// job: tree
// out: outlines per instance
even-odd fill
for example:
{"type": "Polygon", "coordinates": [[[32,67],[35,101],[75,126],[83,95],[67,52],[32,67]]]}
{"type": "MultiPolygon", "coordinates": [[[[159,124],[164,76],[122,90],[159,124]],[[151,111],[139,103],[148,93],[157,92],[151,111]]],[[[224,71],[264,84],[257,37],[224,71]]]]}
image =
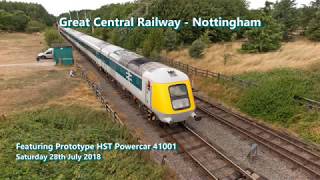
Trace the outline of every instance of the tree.
{"type": "Polygon", "coordinates": [[[310,39],[316,41],[320,41],[320,11],[319,9],[315,16],[311,19],[306,31],[306,36],[310,39]]]}
{"type": "Polygon", "coordinates": [[[281,46],[282,35],[281,26],[278,24],[276,22],[272,17],[264,14],[265,15],[262,15],[261,19],[264,25],[264,27],[259,28],[255,28],[247,31],[245,35],[248,40],[247,41],[247,42],[242,45],[242,50],[249,52],[266,52],[276,50],[280,48],[281,46]]]}
{"type": "Polygon", "coordinates": [[[49,14],[43,6],[39,4],[32,3],[14,2],[0,1],[0,9],[2,9],[7,12],[14,14],[15,14],[16,11],[20,11],[24,13],[27,16],[34,20],[36,20],[44,24],[48,25],[52,25],[55,20],[54,16],[49,14]]]}
{"type": "Polygon", "coordinates": [[[200,36],[200,39],[204,44],[205,42],[206,48],[211,42],[209,35],[209,31],[208,30],[206,31],[200,36]]]}
{"type": "Polygon", "coordinates": [[[165,35],[164,40],[164,45],[166,49],[170,51],[176,49],[178,42],[178,37],[176,31],[175,31],[171,29],[170,29],[166,31],[164,35],[165,35]]]}
{"type": "Polygon", "coordinates": [[[15,28],[16,31],[24,31],[27,26],[29,19],[28,15],[27,17],[23,12],[18,12],[14,14],[11,19],[12,23],[15,28]]]}
{"type": "Polygon", "coordinates": [[[29,21],[25,30],[27,31],[25,32],[29,32],[29,33],[42,31],[45,27],[45,25],[40,22],[35,20],[30,20],[32,21],[29,21]]]}
{"type": "Polygon", "coordinates": [[[314,12],[312,8],[311,7],[311,6],[304,5],[303,7],[299,9],[299,24],[305,31],[307,27],[310,22],[310,21],[314,16],[314,12]]]}
{"type": "Polygon", "coordinates": [[[143,42],[142,51],[144,56],[151,57],[157,58],[155,57],[159,56],[160,52],[164,45],[163,30],[161,29],[152,29],[146,37],[144,41],[143,42]]]}
{"type": "Polygon", "coordinates": [[[0,26],[1,26],[3,30],[16,31],[24,31],[26,27],[29,20],[29,17],[24,14],[24,13],[20,11],[16,11],[15,13],[10,13],[5,11],[1,11],[3,12],[0,12],[0,26]]]}
{"type": "MultiPolygon", "coordinates": [[[[193,17],[200,17],[204,19],[208,19],[214,17],[222,17],[226,19],[233,19],[236,17],[243,17],[248,14],[248,5],[245,0],[197,0],[193,1],[187,0],[154,0],[150,3],[149,12],[146,16],[148,18],[155,16],[159,17],[163,19],[180,19],[183,21],[189,21],[189,25],[193,17]]],[[[190,44],[200,37],[206,30],[199,28],[194,28],[190,26],[183,26],[183,28],[177,32],[182,42],[186,44],[190,44]]],[[[209,34],[211,42],[229,41],[231,36],[233,32],[228,29],[212,29],[209,34]]]]}
{"type": "Polygon", "coordinates": [[[134,28],[129,30],[127,36],[125,38],[123,45],[123,47],[134,51],[138,48],[140,48],[142,47],[142,43],[145,38],[146,34],[146,31],[143,29],[138,28],[134,28]]]}
{"type": "Polygon", "coordinates": [[[312,7],[319,10],[320,8],[320,0],[314,0],[316,1],[312,1],[311,4],[312,7]]]}
{"type": "Polygon", "coordinates": [[[205,50],[206,45],[205,43],[200,40],[202,39],[198,39],[194,41],[189,49],[189,55],[194,58],[198,58],[202,56],[203,54],[204,48],[205,50]]]}
{"type": "Polygon", "coordinates": [[[273,7],[274,3],[269,1],[265,1],[265,7],[263,9],[265,13],[269,15],[270,14],[272,10],[272,5],[273,7]]]}
{"type": "Polygon", "coordinates": [[[45,32],[45,41],[46,41],[48,46],[50,46],[55,43],[60,43],[64,42],[64,40],[60,35],[57,30],[52,28],[48,28],[45,32]]]}
{"type": "Polygon", "coordinates": [[[116,44],[114,45],[119,45],[120,43],[120,34],[118,30],[116,29],[114,29],[111,33],[111,38],[110,39],[111,43],[116,44]]]}
{"type": "Polygon", "coordinates": [[[297,11],[295,7],[296,5],[295,0],[281,0],[280,2],[276,2],[274,5],[273,16],[281,25],[282,23],[283,39],[285,40],[289,40],[290,38],[290,33],[297,29],[298,25],[298,15],[297,11]]]}

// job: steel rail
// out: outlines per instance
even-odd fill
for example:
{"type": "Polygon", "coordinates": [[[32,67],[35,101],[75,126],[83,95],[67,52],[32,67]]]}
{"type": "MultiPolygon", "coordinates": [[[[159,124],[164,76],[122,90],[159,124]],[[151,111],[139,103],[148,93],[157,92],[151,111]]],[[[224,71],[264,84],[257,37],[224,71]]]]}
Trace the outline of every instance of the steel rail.
{"type": "MultiPolygon", "coordinates": [[[[305,158],[298,154],[292,152],[269,140],[251,132],[248,130],[236,124],[231,122],[225,118],[222,117],[212,112],[208,109],[200,105],[200,107],[198,104],[197,108],[203,112],[229,127],[236,130],[250,138],[258,142],[271,150],[288,159],[301,167],[309,172],[310,172],[318,177],[320,177],[320,165],[309,159],[305,158]],[[319,170],[317,171],[316,171],[306,165],[309,165],[304,163],[307,162],[311,164],[319,170]],[[291,157],[287,154],[289,154],[294,157],[291,157]]],[[[277,134],[269,130],[262,127],[256,123],[243,117],[228,111],[213,104],[196,96],[195,97],[195,98],[211,106],[212,107],[217,108],[225,112],[226,113],[231,115],[246,123],[272,135],[299,149],[312,155],[316,157],[316,158],[320,157],[318,155],[310,151],[309,150],[297,145],[289,140],[284,138],[277,134]]]]}
{"type": "Polygon", "coordinates": [[[185,130],[186,129],[199,139],[209,147],[226,161],[230,164],[236,169],[243,175],[250,179],[253,179],[249,173],[243,169],[238,165],[234,162],[228,157],[224,154],[211,144],[208,142],[198,134],[189,127],[186,125],[184,125],[185,130]]]}
{"type": "Polygon", "coordinates": [[[292,140],[288,140],[293,138],[291,137],[285,137],[287,138],[283,137],[288,135],[279,135],[279,133],[272,129],[268,127],[266,127],[254,121],[240,115],[221,107],[217,105],[215,105],[200,97],[195,95],[194,97],[199,100],[215,108],[220,110],[237,118],[241,120],[246,122],[248,124],[266,132],[267,132],[272,135],[300,149],[320,159],[320,155],[316,153],[315,153],[308,149],[296,144],[298,143],[300,144],[304,144],[302,145],[307,146],[307,144],[296,139],[294,139],[297,143],[296,143],[292,142],[292,140]]]}
{"type": "MultiPolygon", "coordinates": [[[[242,175],[250,179],[254,179],[250,174],[235,163],[225,155],[216,148],[211,144],[207,142],[207,141],[186,125],[182,125],[185,129],[196,137],[202,142],[207,145],[207,146],[221,157],[230,164],[242,175]]],[[[214,179],[219,180],[219,178],[210,171],[206,166],[202,164],[200,160],[196,158],[196,157],[186,150],[183,152],[186,152],[188,156],[192,159],[203,169],[214,179]]],[[[172,136],[171,137],[178,143],[176,144],[180,144],[177,139],[172,136]]],[[[97,67],[94,63],[90,60],[89,60],[96,69],[97,67]]],[[[98,75],[102,75],[102,72],[99,71],[98,75]]],[[[72,45],[75,45],[73,44],[75,43],[71,42],[72,45]]],[[[82,52],[80,49],[79,52],[82,52]]],[[[85,54],[84,54],[85,56],[87,55],[85,54]]],[[[90,57],[89,59],[91,59],[90,57]]],[[[181,147],[183,147],[182,145],[181,147]]]]}
{"type": "Polygon", "coordinates": [[[207,167],[204,167],[206,166],[202,164],[201,161],[199,161],[196,157],[186,150],[185,150],[184,146],[180,143],[179,144],[178,140],[171,135],[170,137],[183,149],[183,152],[187,153],[188,156],[194,161],[203,169],[207,172],[205,173],[208,173],[213,179],[218,180],[219,178],[217,177],[211,172],[210,171],[207,167]]]}

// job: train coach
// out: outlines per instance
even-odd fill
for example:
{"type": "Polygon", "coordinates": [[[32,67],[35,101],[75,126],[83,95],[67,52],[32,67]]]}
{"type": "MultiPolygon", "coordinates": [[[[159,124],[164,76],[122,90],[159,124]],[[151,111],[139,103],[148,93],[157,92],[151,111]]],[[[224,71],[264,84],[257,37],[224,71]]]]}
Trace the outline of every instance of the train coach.
{"type": "Polygon", "coordinates": [[[150,119],[160,121],[168,124],[172,124],[185,121],[191,119],[199,120],[200,118],[195,113],[195,103],[189,78],[186,74],[174,68],[172,68],[160,63],[151,61],[142,56],[135,53],[93,37],[72,29],[59,27],[59,31],[78,48],[96,63],[96,65],[115,79],[121,86],[132,94],[147,109],[150,119]]]}

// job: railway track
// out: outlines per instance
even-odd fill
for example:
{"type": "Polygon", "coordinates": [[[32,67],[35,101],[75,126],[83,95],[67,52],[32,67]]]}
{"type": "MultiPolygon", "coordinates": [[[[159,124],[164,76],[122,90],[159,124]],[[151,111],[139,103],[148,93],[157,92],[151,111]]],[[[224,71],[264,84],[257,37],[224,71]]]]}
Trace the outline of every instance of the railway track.
{"type": "MultiPolygon", "coordinates": [[[[169,138],[175,142],[179,145],[180,152],[187,154],[191,159],[195,163],[203,170],[207,173],[208,177],[214,179],[218,180],[225,179],[231,180],[250,179],[265,179],[248,169],[245,170],[238,165],[232,160],[228,157],[220,150],[216,147],[209,143],[202,137],[186,125],[181,125],[174,128],[165,129],[166,134],[160,138],[169,138]]],[[[106,75],[103,72],[97,71],[99,75],[104,76],[106,75]]]]}
{"type": "Polygon", "coordinates": [[[264,179],[247,169],[243,169],[232,160],[228,157],[219,149],[208,142],[197,133],[190,128],[186,125],[182,125],[166,129],[166,134],[160,137],[165,138],[169,137],[169,138],[179,145],[179,152],[185,153],[197,164],[212,178],[217,180],[224,179],[232,180],[239,179],[264,179]]]}
{"type": "MultiPolygon", "coordinates": [[[[184,125],[179,128],[171,129],[167,129],[172,132],[166,134],[178,144],[180,149],[185,153],[197,164],[207,173],[210,178],[217,179],[239,180],[240,179],[257,179],[261,180],[266,178],[261,177],[248,169],[244,169],[228,157],[220,150],[215,146],[209,143],[202,137],[186,125],[184,125]]],[[[105,74],[97,69],[98,75],[104,76],[105,74]]],[[[91,65],[97,68],[93,62],[89,61],[91,65]]]]}
{"type": "Polygon", "coordinates": [[[196,105],[197,103],[197,109],[204,113],[212,119],[219,121],[222,124],[241,133],[241,134],[246,136],[258,143],[264,146],[273,152],[294,163],[297,167],[305,170],[310,173],[318,179],[320,178],[320,155],[317,153],[306,147],[306,144],[298,140],[280,133],[265,126],[257,123],[247,118],[240,115],[234,113],[218,105],[211,103],[204,99],[200,97],[195,95],[196,105]]]}
{"type": "MultiPolygon", "coordinates": [[[[166,135],[161,136],[161,138],[168,138],[168,137],[179,145],[180,152],[185,153],[190,157],[193,162],[197,164],[200,168],[206,172],[210,178],[218,180],[245,180],[249,179],[256,180],[264,180],[265,178],[260,176],[252,171],[248,169],[244,169],[241,167],[227,156],[226,157],[225,153],[218,149],[219,147],[215,146],[208,142],[200,135],[193,130],[185,124],[183,125],[176,126],[173,128],[165,129],[166,135]]],[[[99,70],[99,75],[104,75],[104,73],[99,70]]],[[[124,98],[128,98],[128,96],[124,96],[124,98]]],[[[145,116],[146,120],[148,118],[145,116]]]]}

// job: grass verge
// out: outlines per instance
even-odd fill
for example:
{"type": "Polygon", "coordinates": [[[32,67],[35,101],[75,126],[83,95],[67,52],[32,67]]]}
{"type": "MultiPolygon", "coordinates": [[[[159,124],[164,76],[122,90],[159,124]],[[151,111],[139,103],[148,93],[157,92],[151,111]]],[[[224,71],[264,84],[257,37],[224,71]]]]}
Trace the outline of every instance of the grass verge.
{"type": "MultiPolygon", "coordinates": [[[[90,108],[85,106],[72,105],[68,106],[56,105],[52,105],[47,107],[35,110],[20,112],[12,114],[0,122],[0,179],[98,179],[162,179],[164,175],[164,169],[148,160],[141,157],[140,152],[123,152],[111,151],[103,153],[104,160],[100,161],[83,161],[79,163],[64,161],[50,162],[44,163],[36,161],[26,161],[16,162],[15,157],[18,152],[15,148],[16,143],[29,144],[41,143],[48,144],[61,143],[70,144],[91,144],[108,142],[131,143],[138,143],[130,135],[128,131],[107,119],[107,115],[104,111],[90,108]]],[[[29,150],[28,154],[34,152],[29,150]]]]}
{"type": "Polygon", "coordinates": [[[274,125],[286,128],[306,139],[320,144],[320,112],[309,110],[304,106],[299,105],[294,99],[294,95],[297,95],[317,100],[320,100],[320,74],[315,71],[307,71],[292,69],[278,69],[267,72],[255,72],[247,73],[237,76],[241,79],[253,81],[257,83],[257,87],[243,88],[239,88],[229,83],[212,80],[205,80],[200,83],[200,89],[208,93],[208,95],[219,99],[247,114],[254,117],[270,123],[274,125]]]}

